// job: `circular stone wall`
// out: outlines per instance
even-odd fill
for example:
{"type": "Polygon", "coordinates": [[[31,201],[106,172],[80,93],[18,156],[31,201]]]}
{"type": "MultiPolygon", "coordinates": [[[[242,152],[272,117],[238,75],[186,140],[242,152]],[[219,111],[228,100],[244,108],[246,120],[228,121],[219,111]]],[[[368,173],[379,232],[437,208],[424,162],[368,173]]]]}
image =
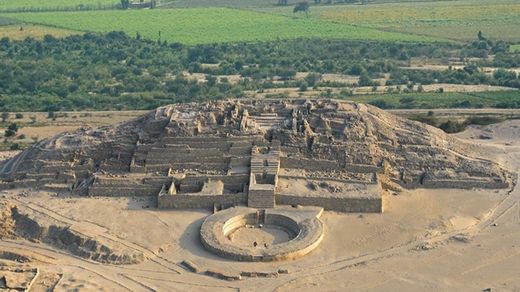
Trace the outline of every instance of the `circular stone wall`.
{"type": "Polygon", "coordinates": [[[319,218],[323,209],[314,207],[296,208],[285,207],[260,211],[252,208],[239,207],[225,210],[207,217],[201,228],[201,242],[207,249],[220,256],[242,261],[268,261],[292,259],[305,255],[317,247],[323,238],[323,227],[319,218]]]}

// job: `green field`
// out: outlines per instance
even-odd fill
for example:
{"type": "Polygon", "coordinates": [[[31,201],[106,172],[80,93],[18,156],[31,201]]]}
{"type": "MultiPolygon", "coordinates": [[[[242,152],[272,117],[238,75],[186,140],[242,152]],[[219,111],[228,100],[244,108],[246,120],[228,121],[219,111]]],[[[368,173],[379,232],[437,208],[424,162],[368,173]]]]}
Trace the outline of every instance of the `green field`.
{"type": "Polygon", "coordinates": [[[510,49],[511,49],[511,52],[520,52],[520,44],[515,44],[517,45],[512,45],[510,49]]]}
{"type": "Polygon", "coordinates": [[[30,11],[41,10],[75,10],[81,7],[92,9],[101,8],[106,8],[117,4],[120,2],[117,0],[0,0],[0,11],[22,11],[26,10],[30,11]]]}
{"type": "Polygon", "coordinates": [[[276,39],[288,39],[312,37],[342,39],[366,40],[409,41],[419,42],[436,40],[428,37],[382,31],[370,28],[364,28],[314,19],[296,18],[257,12],[224,8],[190,8],[188,9],[173,9],[92,11],[74,12],[12,13],[8,16],[29,23],[80,31],[106,32],[113,31],[123,31],[132,36],[139,32],[143,37],[155,40],[159,39],[171,42],[178,42],[188,44],[264,41],[276,39]]]}
{"type": "MultiPolygon", "coordinates": [[[[176,0],[165,4],[170,7],[225,6],[256,9],[256,11],[214,7],[143,10],[76,11],[68,12],[57,11],[49,12],[10,13],[3,16],[33,24],[55,27],[75,31],[106,32],[116,30],[124,31],[133,36],[138,32],[146,38],[163,40],[193,45],[198,44],[221,42],[246,42],[312,37],[365,40],[412,41],[441,41],[452,40],[465,41],[475,39],[477,32],[482,31],[487,38],[495,40],[520,41],[520,0],[498,0],[494,1],[474,0],[441,1],[427,2],[371,3],[367,5],[311,5],[309,18],[291,13],[293,5],[283,6],[276,6],[277,0],[176,0]]],[[[55,7],[76,7],[81,4],[99,6],[116,4],[120,1],[107,0],[0,0],[0,10],[33,8],[38,7],[51,10],[55,7]]]]}
{"type": "Polygon", "coordinates": [[[346,99],[364,103],[370,103],[383,108],[394,109],[425,109],[448,108],[520,108],[520,90],[515,91],[493,92],[463,93],[405,93],[377,95],[362,95],[351,97],[344,97],[346,99]]]}
{"type": "Polygon", "coordinates": [[[11,25],[19,23],[19,21],[15,19],[3,17],[0,17],[0,27],[3,26],[11,25]]]}
{"type": "MultiPolygon", "coordinates": [[[[406,33],[458,40],[473,40],[479,30],[483,31],[484,35],[491,39],[497,39],[511,41],[520,41],[520,0],[496,0],[492,1],[474,0],[465,0],[463,1],[449,1],[377,4],[361,5],[327,5],[311,6],[310,11],[310,17],[343,23],[406,33]]],[[[263,9],[263,11],[292,15],[292,7],[278,7],[269,9],[263,9]]]]}
{"type": "MultiPolygon", "coordinates": [[[[278,0],[172,0],[168,3],[163,2],[165,1],[161,1],[161,5],[169,8],[178,7],[190,8],[197,7],[220,7],[243,8],[260,8],[273,7],[278,6],[278,0]]],[[[440,1],[438,0],[370,0],[370,4],[392,3],[399,2],[429,2],[440,1]]],[[[290,6],[303,1],[301,0],[287,0],[287,4],[290,6]]],[[[361,0],[357,0],[358,2],[352,5],[358,5],[361,0]]],[[[311,0],[312,1],[307,1],[312,4],[315,1],[311,0]]],[[[343,3],[339,3],[336,5],[344,5],[343,3]]],[[[456,1],[454,0],[442,0],[445,1],[456,1]]],[[[327,1],[322,1],[323,4],[327,1]]],[[[338,1],[332,1],[335,2],[340,2],[338,1]]],[[[504,1],[508,0],[501,0],[504,1]]]]}

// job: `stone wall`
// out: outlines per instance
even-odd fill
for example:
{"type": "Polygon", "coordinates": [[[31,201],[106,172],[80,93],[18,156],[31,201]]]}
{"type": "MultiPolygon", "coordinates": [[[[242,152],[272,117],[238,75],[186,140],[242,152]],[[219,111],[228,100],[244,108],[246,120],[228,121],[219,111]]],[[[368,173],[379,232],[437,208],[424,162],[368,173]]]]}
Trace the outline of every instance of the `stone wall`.
{"type": "Polygon", "coordinates": [[[322,207],[326,210],[330,211],[362,213],[382,213],[383,211],[382,197],[374,198],[344,198],[338,197],[334,198],[320,197],[303,197],[295,195],[280,195],[282,194],[276,196],[276,205],[288,205],[317,206],[322,207]]]}
{"type": "Polygon", "coordinates": [[[164,195],[158,197],[158,208],[163,209],[183,209],[196,208],[213,209],[214,206],[231,206],[242,205],[247,203],[247,195],[243,193],[239,193],[235,194],[213,195],[186,194],[164,195]]]}
{"type": "Polygon", "coordinates": [[[425,179],[420,186],[426,188],[458,188],[462,189],[481,188],[498,189],[505,188],[509,187],[509,183],[505,181],[501,181],[481,179],[469,179],[465,180],[447,179],[446,180],[440,179],[425,179]]]}
{"type": "Polygon", "coordinates": [[[283,207],[281,208],[265,210],[266,225],[274,226],[279,228],[286,229],[290,235],[291,240],[273,245],[263,248],[236,246],[227,237],[237,229],[246,225],[256,225],[258,213],[256,209],[244,208],[231,208],[214,214],[214,215],[207,217],[201,227],[200,236],[202,244],[210,251],[220,256],[241,261],[274,261],[294,259],[305,255],[315,249],[320,243],[324,235],[324,230],[321,221],[318,219],[321,214],[321,208],[309,208],[299,209],[283,207]],[[304,210],[316,210],[309,212],[304,210]]]}
{"type": "Polygon", "coordinates": [[[140,196],[156,196],[161,190],[162,186],[161,186],[131,184],[129,185],[95,185],[91,186],[88,190],[88,196],[110,196],[117,197],[140,196]]]}
{"type": "Polygon", "coordinates": [[[184,192],[182,189],[182,185],[188,186],[189,185],[197,185],[201,187],[203,183],[209,179],[216,181],[218,180],[224,182],[224,189],[230,192],[243,192],[245,187],[249,181],[249,174],[238,174],[234,175],[219,175],[197,176],[187,176],[183,179],[179,181],[181,188],[180,192],[184,192]]]}
{"type": "Polygon", "coordinates": [[[253,189],[251,185],[249,189],[248,195],[247,206],[254,208],[274,208],[276,203],[274,190],[275,186],[273,185],[254,185],[253,189]]]}
{"type": "Polygon", "coordinates": [[[304,169],[308,171],[315,171],[346,170],[353,172],[362,173],[378,173],[383,171],[383,168],[378,166],[373,165],[359,164],[347,164],[343,165],[339,162],[330,160],[310,159],[299,157],[298,158],[292,157],[286,157],[282,156],[280,159],[280,168],[299,169],[304,169]]]}

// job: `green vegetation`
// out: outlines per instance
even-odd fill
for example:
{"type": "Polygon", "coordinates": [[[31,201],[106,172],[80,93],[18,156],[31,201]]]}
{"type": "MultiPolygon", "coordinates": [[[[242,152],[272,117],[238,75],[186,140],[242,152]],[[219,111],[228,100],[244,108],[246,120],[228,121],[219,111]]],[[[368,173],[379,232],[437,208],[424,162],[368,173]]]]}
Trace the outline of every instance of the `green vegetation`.
{"type": "MultiPolygon", "coordinates": [[[[442,83],[469,85],[482,84],[520,88],[520,78],[513,69],[520,66],[520,46],[493,40],[496,35],[508,40],[520,39],[520,0],[476,0],[375,4],[387,1],[377,0],[365,5],[331,5],[334,1],[314,1],[296,6],[289,0],[262,0],[257,2],[232,0],[180,0],[167,4],[173,6],[219,5],[245,8],[249,5],[263,12],[222,8],[199,8],[173,9],[3,13],[0,20],[0,110],[10,111],[37,110],[50,112],[64,110],[95,109],[147,109],[168,103],[240,97],[271,89],[294,88],[302,95],[311,91],[325,97],[349,99],[371,103],[384,108],[458,108],[477,107],[520,108],[520,91],[475,93],[423,93],[423,85],[442,83]],[[465,65],[454,69],[405,68],[414,60],[429,60],[437,64],[451,65],[455,59],[465,65]],[[393,86],[387,94],[352,96],[352,87],[362,86],[373,87],[374,92],[382,85],[393,86]],[[321,76],[328,73],[340,74],[355,82],[351,85],[341,81],[323,81],[321,76]],[[446,38],[472,41],[465,43],[441,41],[446,38]],[[485,73],[484,67],[498,67],[497,72],[485,73]],[[310,73],[306,78],[297,78],[297,73],[310,73]],[[237,80],[230,82],[226,76],[238,76],[237,80]],[[68,36],[78,32],[85,34],[68,36]]],[[[106,0],[48,0],[43,4],[35,0],[0,0],[1,9],[42,10],[87,10],[96,8],[79,5],[120,5],[120,1],[106,0]]]]}
{"type": "Polygon", "coordinates": [[[111,8],[116,8],[119,3],[119,0],[43,0],[0,0],[0,12],[12,12],[35,11],[59,11],[82,10],[104,9],[111,8]]]}
{"type": "MultiPolygon", "coordinates": [[[[496,0],[492,1],[478,0],[464,0],[458,1],[414,2],[406,3],[400,2],[384,4],[352,5],[317,5],[310,8],[311,17],[342,23],[412,34],[464,41],[471,40],[478,31],[482,31],[493,40],[516,41],[520,40],[520,2],[516,0],[496,0]]],[[[292,8],[288,7],[262,9],[267,12],[274,12],[288,15],[292,15],[292,8]]]]}
{"type": "Polygon", "coordinates": [[[507,119],[518,119],[518,116],[514,115],[487,115],[475,114],[471,116],[467,117],[457,117],[457,115],[445,117],[439,117],[432,111],[427,112],[429,113],[423,114],[415,114],[407,117],[410,119],[428,124],[441,129],[448,133],[455,133],[463,131],[470,125],[488,125],[496,123],[502,122],[507,119]]]}
{"type": "MultiPolygon", "coordinates": [[[[166,7],[184,8],[207,7],[217,7],[240,8],[242,9],[247,8],[272,7],[277,3],[277,0],[175,0],[166,5],[166,7]]],[[[299,0],[290,0],[287,4],[295,4],[299,0]]]]}
{"type": "Polygon", "coordinates": [[[465,45],[449,43],[402,43],[312,39],[282,40],[258,43],[214,44],[190,46],[132,38],[121,32],[112,32],[105,35],[89,33],[58,39],[47,35],[41,41],[29,38],[22,41],[12,41],[7,38],[0,39],[0,111],[49,111],[92,109],[102,110],[113,109],[149,109],[164,104],[180,102],[201,101],[245,96],[245,92],[261,92],[267,89],[286,88],[295,88],[303,92],[320,87],[337,88],[338,95],[323,91],[323,96],[358,100],[389,108],[480,107],[520,107],[519,91],[475,94],[453,93],[438,94],[424,93],[376,95],[351,97],[345,83],[321,81],[321,74],[328,73],[345,74],[359,80],[359,85],[375,85],[378,78],[385,77],[388,84],[398,84],[405,93],[418,84],[452,83],[459,84],[484,84],[508,86],[520,88],[520,80],[516,74],[502,69],[490,75],[479,72],[478,67],[497,63],[520,64],[520,53],[510,53],[509,48],[502,43],[495,43],[483,40],[465,45]],[[462,69],[441,71],[427,70],[405,70],[400,67],[414,58],[433,58],[437,56],[459,59],[463,57],[486,55],[495,52],[495,58],[491,60],[481,59],[480,63],[471,63],[462,69]],[[308,77],[296,78],[296,72],[309,72],[308,77]],[[230,82],[227,76],[239,76],[236,81],[230,82]]]}
{"type": "Polygon", "coordinates": [[[425,109],[448,108],[520,108],[520,91],[507,91],[503,92],[491,92],[469,93],[407,93],[395,94],[373,95],[351,96],[344,97],[338,96],[340,98],[351,100],[358,102],[367,103],[386,109],[425,109]]]}
{"type": "MultiPolygon", "coordinates": [[[[423,92],[426,85],[444,83],[470,86],[480,84],[520,88],[520,77],[517,73],[520,64],[520,0],[455,0],[451,1],[389,0],[370,0],[367,5],[356,5],[363,0],[239,0],[161,0],[163,7],[172,9],[120,10],[130,2],[117,0],[0,0],[0,108],[4,140],[0,144],[0,150],[25,148],[32,142],[18,134],[23,114],[16,114],[10,121],[7,112],[30,111],[48,112],[49,119],[55,119],[58,111],[150,109],[164,104],[246,97],[267,92],[290,92],[294,95],[345,99],[372,104],[384,109],[469,108],[520,108],[520,91],[465,93],[445,92],[441,87],[436,94],[423,92]],[[372,87],[373,95],[352,95],[354,87],[372,87]],[[384,85],[390,86],[383,95],[374,93],[384,85]],[[326,79],[321,76],[332,73],[339,78],[326,79]]],[[[429,113],[411,117],[450,132],[457,132],[472,124],[486,124],[501,121],[495,117],[441,118],[429,113]]],[[[271,93],[268,97],[285,98],[289,93],[271,93]]]]}
{"type": "Polygon", "coordinates": [[[11,123],[11,125],[10,123],[5,131],[4,136],[4,137],[8,137],[7,138],[15,136],[19,129],[17,124],[15,123],[11,123]]]}
{"type": "Polygon", "coordinates": [[[433,41],[433,38],[390,32],[386,32],[369,28],[364,28],[314,19],[293,18],[270,14],[224,8],[193,8],[191,9],[173,9],[92,11],[63,13],[59,12],[29,13],[17,13],[9,14],[10,17],[29,23],[51,26],[79,31],[106,32],[117,30],[123,31],[130,35],[140,34],[143,38],[194,45],[198,44],[209,43],[268,41],[266,40],[319,37],[325,39],[341,39],[395,41],[412,41],[416,42],[433,41]]]}
{"type": "Polygon", "coordinates": [[[0,27],[3,26],[11,25],[19,23],[21,21],[18,21],[18,20],[6,17],[0,17],[0,27]]]}
{"type": "MultiPolygon", "coordinates": [[[[213,7],[225,7],[245,9],[249,9],[270,8],[282,5],[291,6],[303,1],[299,0],[174,0],[164,5],[165,1],[161,1],[161,5],[167,7],[174,8],[213,7]]],[[[308,3],[315,4],[334,5],[336,6],[341,5],[360,4],[365,0],[312,0],[308,3]]],[[[398,2],[402,3],[411,2],[417,3],[418,2],[439,2],[439,0],[369,0],[366,1],[369,5],[387,3],[394,3],[398,2]]],[[[517,1],[515,0],[501,0],[501,2],[510,1],[517,1]]],[[[454,0],[447,0],[452,1],[454,0]]]]}

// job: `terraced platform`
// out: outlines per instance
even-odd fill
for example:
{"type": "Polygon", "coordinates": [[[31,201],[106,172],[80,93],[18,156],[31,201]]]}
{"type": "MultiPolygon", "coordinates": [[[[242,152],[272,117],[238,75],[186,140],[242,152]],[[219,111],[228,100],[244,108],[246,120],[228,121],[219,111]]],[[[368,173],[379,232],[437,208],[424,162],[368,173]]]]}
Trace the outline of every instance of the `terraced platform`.
{"type": "Polygon", "coordinates": [[[319,206],[327,210],[346,212],[384,212],[382,197],[386,191],[399,191],[403,188],[504,188],[510,185],[510,173],[491,161],[477,157],[472,147],[430,126],[400,118],[368,105],[336,100],[264,100],[233,100],[165,106],[120,126],[97,129],[82,129],[73,133],[65,133],[41,142],[10,160],[0,164],[0,188],[32,187],[57,189],[79,195],[102,196],[157,196],[158,208],[206,208],[218,210],[241,205],[262,209],[273,208],[279,205],[319,206]]]}

